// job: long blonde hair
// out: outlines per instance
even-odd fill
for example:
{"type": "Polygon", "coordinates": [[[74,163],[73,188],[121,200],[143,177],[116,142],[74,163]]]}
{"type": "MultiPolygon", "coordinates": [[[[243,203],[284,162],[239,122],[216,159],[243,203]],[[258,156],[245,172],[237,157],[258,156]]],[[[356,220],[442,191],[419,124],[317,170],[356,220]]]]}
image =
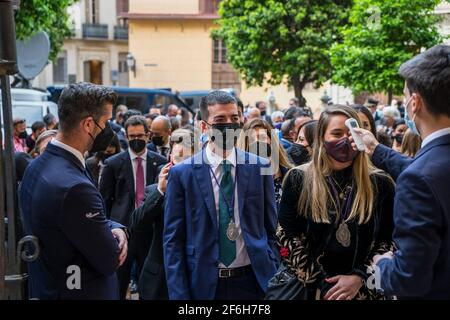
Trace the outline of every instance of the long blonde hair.
{"type": "MultiPolygon", "coordinates": [[[[278,161],[280,166],[289,169],[293,167],[293,166],[290,162],[286,152],[281,145],[277,135],[275,134],[274,129],[267,121],[259,119],[254,119],[244,124],[242,133],[239,138],[237,142],[237,147],[248,152],[251,141],[249,141],[249,130],[260,129],[264,129],[271,140],[271,144],[274,148],[271,158],[275,157],[273,153],[278,151],[278,161]]],[[[273,168],[275,174],[278,172],[279,168],[273,168]]]]}
{"type": "MultiPolygon", "coordinates": [[[[332,174],[331,161],[324,147],[324,136],[331,117],[338,115],[356,119],[360,126],[360,121],[356,112],[352,108],[345,106],[335,105],[329,107],[321,113],[317,128],[313,148],[312,162],[297,168],[304,172],[302,190],[298,204],[300,214],[307,216],[310,212],[312,220],[318,223],[330,223],[327,204],[332,204],[338,213],[337,205],[325,179],[332,174]]],[[[365,152],[360,152],[355,158],[353,163],[352,174],[354,183],[356,187],[356,195],[353,202],[351,211],[346,221],[357,219],[359,224],[367,223],[371,218],[374,205],[375,194],[374,187],[371,180],[371,175],[380,171],[374,168],[365,152]]]]}

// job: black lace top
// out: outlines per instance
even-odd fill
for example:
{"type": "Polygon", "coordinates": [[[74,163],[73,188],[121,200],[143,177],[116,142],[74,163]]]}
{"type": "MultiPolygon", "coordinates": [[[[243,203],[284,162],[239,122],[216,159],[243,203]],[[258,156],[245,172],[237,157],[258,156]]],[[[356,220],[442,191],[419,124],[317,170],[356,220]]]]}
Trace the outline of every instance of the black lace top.
{"type": "MultiPolygon", "coordinates": [[[[300,169],[294,168],[287,174],[283,187],[283,193],[279,209],[279,226],[277,233],[281,256],[283,261],[297,276],[305,285],[315,287],[322,291],[322,297],[330,287],[324,288],[324,279],[331,276],[341,274],[356,274],[365,279],[370,276],[368,267],[374,255],[378,253],[384,253],[392,248],[394,183],[387,176],[380,174],[375,174],[371,177],[375,190],[375,196],[374,210],[368,223],[360,225],[355,221],[349,221],[348,225],[350,233],[350,245],[346,248],[337,239],[336,234],[340,220],[336,221],[337,216],[334,207],[329,204],[330,224],[317,223],[312,220],[309,212],[299,212],[298,203],[301,192],[310,192],[303,189],[303,173],[300,169]]],[[[340,172],[335,172],[332,177],[340,189],[344,189],[352,180],[351,168],[340,172]]],[[[307,210],[305,207],[299,210],[307,210]]]]}

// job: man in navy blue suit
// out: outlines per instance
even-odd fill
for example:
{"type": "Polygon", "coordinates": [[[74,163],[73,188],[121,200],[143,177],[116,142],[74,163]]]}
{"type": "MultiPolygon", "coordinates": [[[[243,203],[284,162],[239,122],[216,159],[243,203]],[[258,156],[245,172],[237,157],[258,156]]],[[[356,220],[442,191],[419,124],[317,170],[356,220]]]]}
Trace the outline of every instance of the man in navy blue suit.
{"type": "Polygon", "coordinates": [[[381,288],[386,295],[395,295],[401,298],[450,299],[450,199],[449,195],[450,177],[450,46],[441,45],[432,48],[407,62],[400,67],[400,74],[407,80],[404,92],[407,102],[405,108],[405,119],[409,129],[419,134],[423,138],[422,148],[414,159],[409,159],[378,143],[370,132],[363,130],[358,130],[366,145],[366,151],[371,154],[374,164],[390,173],[397,181],[394,209],[394,219],[395,225],[394,238],[397,248],[396,252],[374,257],[374,263],[377,267],[375,277],[380,276],[381,288]]]}
{"type": "Polygon", "coordinates": [[[275,244],[275,232],[277,221],[273,179],[271,175],[261,174],[271,165],[263,159],[234,148],[236,130],[241,126],[236,100],[230,94],[220,91],[213,91],[206,98],[206,103],[201,110],[202,118],[202,131],[210,136],[210,141],[203,150],[170,170],[165,200],[164,259],[168,290],[170,299],[262,299],[269,280],[275,273],[278,263],[278,256],[275,244]]]}
{"type": "Polygon", "coordinates": [[[49,143],[44,153],[30,164],[25,173],[20,189],[20,204],[26,234],[37,236],[41,248],[40,257],[28,264],[29,272],[30,298],[45,299],[118,299],[118,286],[116,270],[125,260],[127,253],[127,238],[122,225],[106,220],[103,200],[89,172],[87,171],[83,155],[88,151],[96,152],[105,150],[115,135],[108,122],[111,117],[113,105],[116,99],[116,94],[108,88],[87,83],[70,84],[64,89],[58,103],[58,111],[60,130],[55,139],[49,143]]]}

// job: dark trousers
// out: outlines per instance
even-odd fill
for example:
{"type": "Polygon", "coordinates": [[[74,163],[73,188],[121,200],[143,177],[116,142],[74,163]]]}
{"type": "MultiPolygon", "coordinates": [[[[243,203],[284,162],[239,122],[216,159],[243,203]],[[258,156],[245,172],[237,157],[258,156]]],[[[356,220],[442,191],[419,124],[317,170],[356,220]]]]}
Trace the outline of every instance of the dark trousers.
{"type": "Polygon", "coordinates": [[[117,273],[118,277],[120,296],[120,300],[125,300],[127,291],[129,286],[131,274],[131,270],[134,262],[136,265],[136,278],[139,279],[144,262],[149,250],[151,243],[151,236],[144,233],[139,232],[135,232],[130,235],[130,238],[128,244],[128,252],[127,257],[123,265],[119,268],[117,273]]]}
{"type": "Polygon", "coordinates": [[[244,275],[235,277],[225,278],[218,278],[218,284],[216,289],[215,300],[262,300],[264,297],[264,293],[258,283],[255,275],[253,269],[244,275]]]}

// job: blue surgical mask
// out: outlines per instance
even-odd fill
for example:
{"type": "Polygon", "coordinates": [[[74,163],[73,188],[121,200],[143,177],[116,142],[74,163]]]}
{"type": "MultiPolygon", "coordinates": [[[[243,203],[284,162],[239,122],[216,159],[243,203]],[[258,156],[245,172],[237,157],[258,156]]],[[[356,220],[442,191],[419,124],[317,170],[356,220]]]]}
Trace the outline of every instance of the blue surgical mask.
{"type": "Polygon", "coordinates": [[[408,127],[414,134],[419,135],[421,135],[420,134],[414,121],[416,116],[415,114],[412,119],[409,117],[407,108],[411,101],[412,101],[413,97],[410,97],[410,98],[406,104],[405,105],[405,112],[404,119],[408,127]]]}

